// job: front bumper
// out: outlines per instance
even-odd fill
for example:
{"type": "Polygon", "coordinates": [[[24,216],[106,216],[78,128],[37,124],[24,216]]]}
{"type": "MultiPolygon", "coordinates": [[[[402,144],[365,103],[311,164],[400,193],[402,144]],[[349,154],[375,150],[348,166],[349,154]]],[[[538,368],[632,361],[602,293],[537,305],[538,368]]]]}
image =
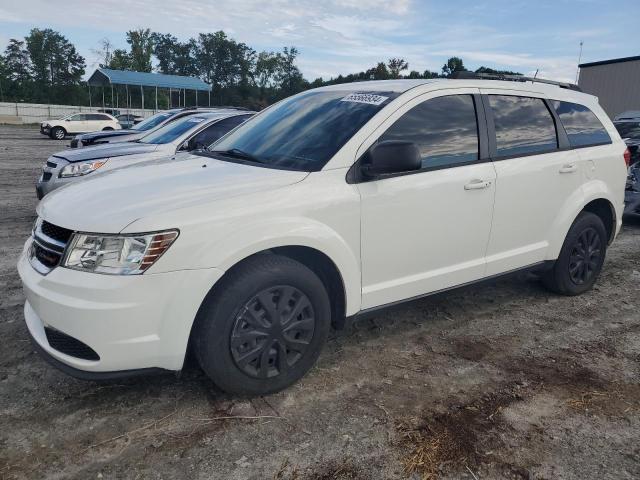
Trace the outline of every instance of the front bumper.
{"type": "Polygon", "coordinates": [[[40,133],[44,135],[49,136],[50,134],[50,127],[46,126],[46,127],[41,125],[40,128],[40,133]]]}
{"type": "MultiPolygon", "coordinates": [[[[18,271],[21,278],[26,299],[24,310],[26,323],[31,336],[50,363],[59,363],[71,368],[70,374],[75,370],[109,378],[136,373],[140,369],[180,370],[183,364],[192,324],[200,305],[210,288],[224,273],[217,269],[186,270],[163,273],[125,276],[94,274],[57,267],[45,276],[39,273],[29,264],[27,252],[32,240],[28,240],[18,264],[18,271]],[[45,327],[57,330],[87,345],[98,354],[99,360],[88,360],[63,353],[50,346],[45,333],[45,327]]],[[[82,378],[96,378],[96,375],[86,375],[82,378]]]]}

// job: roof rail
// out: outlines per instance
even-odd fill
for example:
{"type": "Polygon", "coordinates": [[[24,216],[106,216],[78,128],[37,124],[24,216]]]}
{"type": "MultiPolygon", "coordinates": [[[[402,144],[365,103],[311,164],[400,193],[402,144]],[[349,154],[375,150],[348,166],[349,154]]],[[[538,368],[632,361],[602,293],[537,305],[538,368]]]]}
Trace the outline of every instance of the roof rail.
{"type": "Polygon", "coordinates": [[[582,92],[579,86],[571,83],[554,81],[545,79],[524,76],[520,75],[506,74],[480,73],[465,71],[458,71],[453,73],[451,78],[458,79],[471,79],[496,80],[522,82],[532,82],[541,83],[558,86],[558,87],[576,91],[582,92]]]}
{"type": "Polygon", "coordinates": [[[250,111],[248,108],[239,106],[221,106],[215,105],[209,106],[205,106],[199,105],[201,106],[192,106],[182,107],[183,111],[190,110],[194,110],[203,109],[207,110],[218,109],[230,109],[246,111],[250,111]]]}

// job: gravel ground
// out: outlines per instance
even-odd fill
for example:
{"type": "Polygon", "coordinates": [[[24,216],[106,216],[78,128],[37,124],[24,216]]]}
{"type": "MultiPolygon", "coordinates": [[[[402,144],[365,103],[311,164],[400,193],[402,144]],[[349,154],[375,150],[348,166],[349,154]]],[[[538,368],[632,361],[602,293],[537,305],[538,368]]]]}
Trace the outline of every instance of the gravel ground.
{"type": "Polygon", "coordinates": [[[556,297],[543,289],[533,276],[525,275],[414,303],[332,336],[318,364],[298,385],[270,397],[247,399],[221,394],[195,366],[189,366],[180,378],[169,375],[102,383],[77,381],[49,367],[31,348],[22,316],[23,296],[15,264],[35,217],[34,183],[43,160],[69,143],[49,140],[32,128],[2,126],[0,130],[0,410],[0,478],[127,478],[282,479],[475,478],[606,479],[640,478],[640,225],[627,225],[609,252],[601,279],[592,292],[577,298],[556,297]]]}

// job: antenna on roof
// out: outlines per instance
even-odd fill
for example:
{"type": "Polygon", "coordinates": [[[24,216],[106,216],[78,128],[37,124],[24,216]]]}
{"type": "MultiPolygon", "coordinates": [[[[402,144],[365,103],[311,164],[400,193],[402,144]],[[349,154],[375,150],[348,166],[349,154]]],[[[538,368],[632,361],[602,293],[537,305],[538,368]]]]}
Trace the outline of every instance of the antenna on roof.
{"type": "Polygon", "coordinates": [[[536,69],[536,71],[533,78],[536,79],[539,71],[539,69],[536,69]]]}
{"type": "Polygon", "coordinates": [[[581,39],[580,44],[580,46],[578,62],[577,66],[575,83],[577,84],[578,82],[580,67],[581,60],[583,49],[583,43],[584,43],[581,39]]]}

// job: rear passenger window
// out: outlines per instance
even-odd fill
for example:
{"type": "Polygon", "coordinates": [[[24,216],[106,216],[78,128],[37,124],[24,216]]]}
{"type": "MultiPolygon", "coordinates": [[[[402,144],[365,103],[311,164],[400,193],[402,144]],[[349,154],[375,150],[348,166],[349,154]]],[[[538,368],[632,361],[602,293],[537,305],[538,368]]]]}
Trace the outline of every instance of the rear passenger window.
{"type": "Polygon", "coordinates": [[[552,151],[558,148],[555,124],[552,116],[542,99],[526,97],[499,95],[489,95],[489,102],[493,113],[495,128],[497,153],[498,157],[523,155],[541,153],[552,151]]]}
{"type": "Polygon", "coordinates": [[[422,165],[423,169],[450,167],[478,160],[478,131],[473,97],[469,95],[450,95],[436,98],[423,102],[406,113],[399,119],[380,137],[379,141],[399,140],[413,142],[418,146],[422,159],[422,165]]]}
{"type": "Polygon", "coordinates": [[[611,138],[600,121],[590,109],[582,105],[568,102],[556,101],[552,101],[553,106],[561,120],[566,132],[571,146],[576,147],[611,143],[611,138]]]}

